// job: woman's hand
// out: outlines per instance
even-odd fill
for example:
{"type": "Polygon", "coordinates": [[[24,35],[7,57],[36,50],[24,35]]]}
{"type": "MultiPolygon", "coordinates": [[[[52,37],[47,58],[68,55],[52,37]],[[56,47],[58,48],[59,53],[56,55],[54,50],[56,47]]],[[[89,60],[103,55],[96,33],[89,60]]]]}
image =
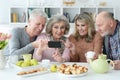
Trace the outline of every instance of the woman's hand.
{"type": "Polygon", "coordinates": [[[65,60],[66,59],[62,58],[62,56],[58,49],[59,48],[57,48],[54,53],[52,57],[57,61],[60,62],[64,62],[65,60]]]}
{"type": "Polygon", "coordinates": [[[73,53],[71,54],[75,54],[75,44],[71,42],[68,40],[65,42],[66,41],[62,41],[67,48],[73,53]]]}

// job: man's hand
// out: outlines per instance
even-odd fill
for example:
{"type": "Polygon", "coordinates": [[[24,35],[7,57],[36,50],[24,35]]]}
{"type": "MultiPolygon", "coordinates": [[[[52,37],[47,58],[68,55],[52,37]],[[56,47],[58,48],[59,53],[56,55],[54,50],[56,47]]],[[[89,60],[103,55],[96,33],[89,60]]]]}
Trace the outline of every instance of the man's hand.
{"type": "Polygon", "coordinates": [[[43,48],[44,45],[48,45],[48,39],[39,39],[33,42],[32,43],[32,44],[34,48],[37,48],[42,46],[43,48]]]}
{"type": "Polygon", "coordinates": [[[116,70],[120,70],[120,60],[115,60],[113,61],[114,65],[113,63],[113,68],[116,70]]]}
{"type": "Polygon", "coordinates": [[[43,40],[39,39],[41,40],[36,41],[36,46],[38,46],[36,53],[37,55],[41,56],[44,50],[48,49],[49,48],[48,45],[48,40],[43,40]],[[38,42],[38,43],[37,44],[37,42],[38,42]]]}

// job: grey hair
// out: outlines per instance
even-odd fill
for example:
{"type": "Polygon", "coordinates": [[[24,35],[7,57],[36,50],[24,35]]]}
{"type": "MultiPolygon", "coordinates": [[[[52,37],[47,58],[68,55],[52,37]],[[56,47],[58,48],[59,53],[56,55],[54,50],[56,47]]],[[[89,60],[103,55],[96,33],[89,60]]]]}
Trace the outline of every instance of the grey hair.
{"type": "Polygon", "coordinates": [[[114,14],[109,12],[106,12],[104,15],[104,17],[110,19],[114,20],[114,14]]]}
{"type": "Polygon", "coordinates": [[[66,17],[62,15],[56,15],[52,17],[51,17],[46,26],[46,33],[51,34],[52,34],[52,28],[54,24],[61,21],[65,22],[65,28],[66,26],[65,30],[65,33],[63,34],[67,34],[69,32],[70,26],[70,25],[66,17]]]}
{"type": "Polygon", "coordinates": [[[34,9],[30,12],[30,16],[29,19],[33,19],[37,16],[39,16],[44,17],[47,21],[48,16],[47,18],[47,14],[40,9],[34,9]]]}

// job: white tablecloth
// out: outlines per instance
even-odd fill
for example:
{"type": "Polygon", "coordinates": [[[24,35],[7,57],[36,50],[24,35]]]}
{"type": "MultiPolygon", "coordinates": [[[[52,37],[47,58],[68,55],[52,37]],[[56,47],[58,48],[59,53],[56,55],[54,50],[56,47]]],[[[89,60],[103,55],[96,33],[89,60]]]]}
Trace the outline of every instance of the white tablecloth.
{"type": "MultiPolygon", "coordinates": [[[[115,70],[111,69],[106,73],[102,74],[98,74],[91,70],[91,69],[88,63],[77,63],[77,64],[88,67],[88,71],[86,75],[84,76],[75,77],[73,78],[61,77],[59,73],[55,72],[56,73],[47,72],[49,73],[42,74],[38,75],[40,74],[36,75],[27,77],[21,77],[16,75],[18,71],[18,69],[16,68],[11,68],[13,67],[9,68],[6,68],[2,70],[0,70],[0,79],[3,80],[57,80],[55,79],[60,80],[120,80],[120,70],[115,70]]],[[[67,63],[70,64],[74,64],[72,63],[67,63]]]]}

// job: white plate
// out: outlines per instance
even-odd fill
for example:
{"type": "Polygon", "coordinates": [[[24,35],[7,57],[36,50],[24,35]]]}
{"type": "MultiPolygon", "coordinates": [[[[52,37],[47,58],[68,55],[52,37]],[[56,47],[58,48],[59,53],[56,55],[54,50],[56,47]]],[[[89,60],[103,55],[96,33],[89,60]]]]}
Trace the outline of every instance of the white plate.
{"type": "Polygon", "coordinates": [[[26,77],[38,75],[41,75],[49,72],[49,70],[46,71],[36,72],[30,74],[18,75],[18,76],[22,77],[26,77]]]}
{"type": "Polygon", "coordinates": [[[31,70],[32,69],[41,67],[40,62],[39,64],[34,66],[22,67],[18,66],[15,64],[10,64],[15,68],[16,68],[20,70],[31,70]]]}
{"type": "Polygon", "coordinates": [[[59,72],[59,75],[63,77],[72,77],[70,78],[74,77],[72,78],[76,77],[79,77],[87,75],[87,71],[86,73],[76,74],[64,74],[59,72]]]}

